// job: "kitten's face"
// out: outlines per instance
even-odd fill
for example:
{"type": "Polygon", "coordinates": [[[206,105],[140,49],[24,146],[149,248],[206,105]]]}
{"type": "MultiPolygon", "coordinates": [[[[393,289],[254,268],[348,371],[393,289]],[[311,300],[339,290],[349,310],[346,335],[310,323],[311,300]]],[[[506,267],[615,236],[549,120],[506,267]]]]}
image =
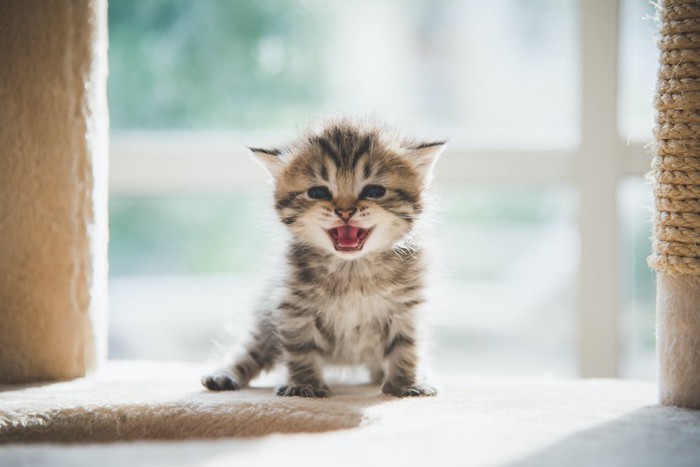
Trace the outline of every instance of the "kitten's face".
{"type": "Polygon", "coordinates": [[[426,187],[431,166],[443,143],[401,145],[399,141],[390,141],[376,130],[362,129],[346,123],[332,126],[305,138],[287,151],[253,151],[266,162],[275,178],[275,207],[280,219],[300,242],[316,246],[344,259],[355,259],[374,251],[390,249],[407,238],[416,219],[423,209],[422,193],[426,187]]]}

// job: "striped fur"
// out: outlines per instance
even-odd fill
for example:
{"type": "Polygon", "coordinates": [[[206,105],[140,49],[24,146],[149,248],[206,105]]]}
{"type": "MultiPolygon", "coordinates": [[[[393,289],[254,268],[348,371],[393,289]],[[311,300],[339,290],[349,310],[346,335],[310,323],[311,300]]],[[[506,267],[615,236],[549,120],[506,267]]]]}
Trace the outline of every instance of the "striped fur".
{"type": "Polygon", "coordinates": [[[280,220],[292,234],[286,258],[286,269],[279,283],[272,286],[259,312],[256,328],[240,356],[218,371],[203,378],[203,384],[213,390],[236,389],[244,387],[261,372],[282,361],[288,369],[288,383],[277,390],[283,396],[326,397],[331,393],[324,381],[322,371],[325,365],[363,365],[368,368],[374,383],[381,384],[384,393],[401,397],[436,394],[434,389],[417,381],[418,355],[417,314],[424,302],[424,280],[426,269],[418,233],[430,171],[445,143],[407,140],[382,127],[346,119],[332,121],[312,130],[287,147],[275,149],[250,149],[267,166],[275,181],[275,208],[280,220]],[[347,223],[369,234],[356,249],[341,248],[329,233],[347,223]],[[308,190],[313,187],[322,187],[330,194],[329,199],[314,199],[308,190]],[[381,196],[369,198],[363,194],[368,185],[382,187],[381,196]]]}

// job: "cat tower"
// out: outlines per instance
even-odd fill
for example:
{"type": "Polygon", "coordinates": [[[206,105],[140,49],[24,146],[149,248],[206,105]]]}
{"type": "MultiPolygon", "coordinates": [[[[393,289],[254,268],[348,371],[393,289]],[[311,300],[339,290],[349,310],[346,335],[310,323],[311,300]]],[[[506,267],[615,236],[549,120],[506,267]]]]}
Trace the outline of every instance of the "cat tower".
{"type": "MultiPolygon", "coordinates": [[[[693,465],[700,455],[697,439],[700,412],[657,405],[654,384],[619,380],[497,378],[462,375],[435,379],[442,392],[436,398],[402,401],[380,395],[377,386],[336,387],[336,397],[321,401],[274,397],[271,386],[237,392],[209,393],[199,385],[200,368],[179,363],[103,362],[106,348],[107,215],[106,0],[0,1],[0,290],[0,466],[40,462],[49,465],[127,465],[140,458],[161,465],[231,465],[242,461],[324,463],[331,457],[337,465],[386,463],[463,465],[465,458],[478,465],[693,465]],[[33,442],[93,442],[164,439],[181,441],[164,445],[155,443],[63,446],[7,444],[33,442]],[[273,433],[307,433],[254,440],[242,439],[273,433]],[[182,440],[238,437],[209,444],[182,440]],[[81,379],[99,367],[97,375],[81,379]]],[[[658,334],[661,369],[660,398],[663,404],[700,408],[700,6],[696,0],[664,0],[661,9],[661,68],[659,74],[657,150],[654,169],[657,214],[652,264],[658,271],[658,334]]]]}

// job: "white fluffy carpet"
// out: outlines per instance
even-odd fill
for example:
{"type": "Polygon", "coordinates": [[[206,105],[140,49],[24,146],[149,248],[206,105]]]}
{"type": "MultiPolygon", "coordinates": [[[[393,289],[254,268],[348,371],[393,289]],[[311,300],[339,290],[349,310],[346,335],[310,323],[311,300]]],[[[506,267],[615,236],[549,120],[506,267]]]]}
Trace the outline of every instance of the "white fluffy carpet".
{"type": "Polygon", "coordinates": [[[700,412],[657,406],[655,384],[613,380],[575,380],[502,378],[467,376],[438,378],[441,393],[437,398],[398,400],[380,395],[377,386],[335,387],[336,397],[326,400],[283,399],[273,395],[271,387],[224,393],[207,393],[198,387],[198,369],[181,364],[112,363],[104,374],[92,379],[25,388],[2,387],[0,397],[0,459],[0,465],[155,466],[283,465],[501,465],[534,466],[618,465],[641,466],[700,466],[700,412]],[[138,442],[53,444],[44,441],[116,440],[147,440],[138,442]],[[218,440],[157,441],[153,439],[214,438],[218,440]],[[19,439],[39,441],[26,444],[16,443],[19,439]]]}

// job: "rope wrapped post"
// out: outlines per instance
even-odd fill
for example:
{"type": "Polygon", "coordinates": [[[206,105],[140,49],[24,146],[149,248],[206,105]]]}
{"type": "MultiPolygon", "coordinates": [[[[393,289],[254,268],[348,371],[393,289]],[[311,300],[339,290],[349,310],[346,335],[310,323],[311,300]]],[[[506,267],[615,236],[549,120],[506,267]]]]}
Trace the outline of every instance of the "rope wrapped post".
{"type": "Polygon", "coordinates": [[[659,8],[660,36],[658,43],[660,55],[656,104],[657,111],[656,152],[653,163],[653,189],[655,200],[655,212],[653,239],[653,253],[648,262],[657,272],[657,349],[659,361],[659,395],[661,404],[700,409],[700,3],[696,0],[663,0],[659,8]]]}

